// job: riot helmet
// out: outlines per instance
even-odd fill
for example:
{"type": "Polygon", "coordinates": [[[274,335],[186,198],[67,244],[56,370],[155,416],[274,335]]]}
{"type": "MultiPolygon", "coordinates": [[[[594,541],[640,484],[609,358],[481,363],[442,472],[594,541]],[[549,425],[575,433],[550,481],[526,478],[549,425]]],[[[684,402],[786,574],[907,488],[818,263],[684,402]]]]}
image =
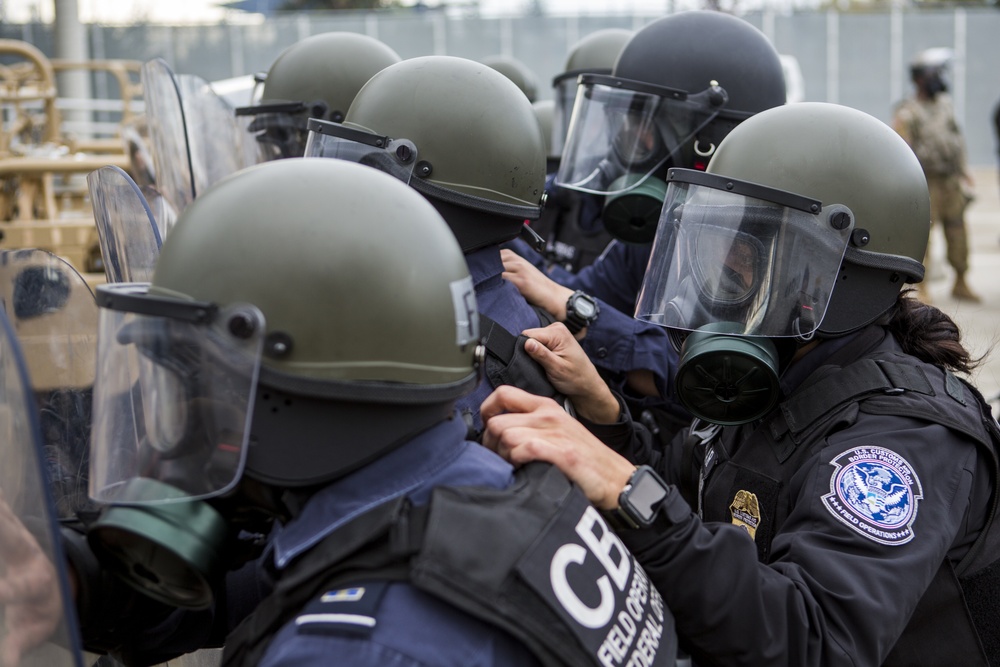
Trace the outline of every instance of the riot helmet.
{"type": "Polygon", "coordinates": [[[510,80],[484,64],[451,56],[428,56],[406,60],[380,71],[359,91],[342,124],[311,120],[306,156],[346,158],[393,174],[426,196],[445,218],[465,252],[511,240],[520,234],[526,219],[538,219],[544,199],[546,152],[542,132],[531,104],[510,80]]]}
{"type": "Polygon", "coordinates": [[[877,320],[893,306],[904,283],[921,281],[930,220],[928,191],[920,164],[904,141],[885,123],[856,109],[828,103],[803,103],[767,110],[742,123],[720,144],[706,171],[670,169],[668,189],[635,317],[667,327],[680,348],[681,359],[677,376],[678,394],[694,415],[721,423],[738,423],[759,417],[777,401],[777,378],[791,352],[814,337],[833,337],[853,332],[877,320]]]}
{"type": "Polygon", "coordinates": [[[555,106],[553,122],[553,143],[552,150],[557,154],[561,155],[566,139],[577,90],[577,79],[582,74],[611,74],[615,61],[624,46],[634,33],[629,30],[618,28],[608,28],[591,33],[574,44],[569,51],[562,73],[555,76],[552,82],[555,106]]]}
{"type": "Polygon", "coordinates": [[[203,194],[185,211],[164,243],[151,283],[99,286],[101,314],[90,493],[99,500],[135,508],[145,528],[137,527],[124,509],[110,516],[94,539],[131,566],[141,553],[127,547],[139,532],[185,566],[176,568],[173,587],[146,578],[133,567],[128,576],[160,598],[188,606],[206,605],[207,580],[225,544],[227,528],[241,527],[226,512],[248,517],[264,503],[259,491],[247,501],[247,488],[303,491],[350,473],[454,414],[454,402],[474,388],[479,380],[478,318],[472,281],[462,254],[447,225],[428,202],[390,176],[345,161],[302,159],[270,162],[241,171],[203,194]],[[180,509],[149,512],[141,508],[153,505],[180,509]],[[197,521],[215,527],[193,534],[197,521]]]}
{"type": "Polygon", "coordinates": [[[779,55],[764,34],[744,20],[721,12],[696,10],[678,13],[656,20],[635,33],[620,52],[611,76],[581,75],[572,120],[557,179],[557,185],[607,196],[604,222],[613,235],[630,242],[650,242],[665,189],[665,176],[667,167],[704,168],[722,138],[738,124],[755,113],[785,103],[785,81],[779,55]]]}
{"type": "Polygon", "coordinates": [[[537,78],[530,68],[523,62],[510,56],[496,55],[482,59],[482,63],[499,72],[511,80],[532,103],[537,102],[537,78]]]}
{"type": "Polygon", "coordinates": [[[948,77],[950,65],[954,57],[952,49],[944,47],[938,47],[925,50],[917,54],[910,64],[910,73],[911,81],[929,97],[934,98],[937,94],[949,91],[949,84],[948,77]]]}
{"type": "Polygon", "coordinates": [[[309,118],[321,118],[337,122],[342,121],[357,91],[378,71],[402,59],[393,49],[376,39],[362,34],[347,32],[330,32],[311,36],[294,43],[280,54],[262,78],[259,94],[260,98],[254,105],[237,109],[237,115],[249,119],[247,127],[260,143],[263,160],[302,156],[307,132],[306,125],[309,118]]]}

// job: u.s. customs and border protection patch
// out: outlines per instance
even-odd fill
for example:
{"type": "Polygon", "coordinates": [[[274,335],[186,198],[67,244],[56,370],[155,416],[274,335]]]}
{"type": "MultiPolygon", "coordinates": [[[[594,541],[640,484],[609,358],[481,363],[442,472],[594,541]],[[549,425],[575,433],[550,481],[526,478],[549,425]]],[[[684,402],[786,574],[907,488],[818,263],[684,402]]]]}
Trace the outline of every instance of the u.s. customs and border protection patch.
{"type": "Polygon", "coordinates": [[[732,523],[744,529],[749,535],[751,539],[755,539],[756,531],[760,524],[761,520],[761,513],[759,507],[759,503],[756,494],[745,490],[739,490],[729,508],[732,516],[732,523]]]}
{"type": "Polygon", "coordinates": [[[834,469],[830,482],[830,492],[822,497],[823,503],[833,516],[858,533],[876,542],[890,546],[904,544],[912,540],[914,535],[912,526],[917,514],[918,502],[923,498],[921,484],[912,466],[902,457],[890,450],[876,446],[851,448],[831,460],[834,469]]]}

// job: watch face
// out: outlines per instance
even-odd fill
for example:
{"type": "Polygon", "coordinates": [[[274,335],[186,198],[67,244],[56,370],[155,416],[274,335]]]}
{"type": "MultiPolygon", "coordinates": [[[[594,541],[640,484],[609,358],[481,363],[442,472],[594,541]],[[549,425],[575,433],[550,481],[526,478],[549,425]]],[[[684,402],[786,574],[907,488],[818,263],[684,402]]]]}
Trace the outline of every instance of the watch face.
{"type": "Polygon", "coordinates": [[[578,315],[586,319],[591,318],[595,313],[595,305],[589,300],[579,298],[574,301],[574,309],[578,315]]]}
{"type": "Polygon", "coordinates": [[[629,504],[639,519],[648,524],[653,518],[658,505],[666,495],[666,490],[660,481],[648,471],[640,468],[632,482],[632,487],[627,496],[629,504]]]}

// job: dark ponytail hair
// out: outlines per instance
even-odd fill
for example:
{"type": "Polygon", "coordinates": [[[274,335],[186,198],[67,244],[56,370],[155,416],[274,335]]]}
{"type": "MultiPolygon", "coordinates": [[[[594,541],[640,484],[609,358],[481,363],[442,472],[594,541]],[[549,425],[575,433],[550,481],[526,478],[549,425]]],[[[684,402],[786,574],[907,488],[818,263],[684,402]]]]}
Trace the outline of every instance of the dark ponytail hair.
{"type": "Polygon", "coordinates": [[[925,362],[936,365],[950,371],[968,375],[982,363],[986,355],[974,358],[962,344],[960,327],[949,316],[934,306],[926,304],[910,296],[915,290],[909,289],[901,292],[895,305],[886,314],[886,327],[899,343],[905,352],[925,362]]]}

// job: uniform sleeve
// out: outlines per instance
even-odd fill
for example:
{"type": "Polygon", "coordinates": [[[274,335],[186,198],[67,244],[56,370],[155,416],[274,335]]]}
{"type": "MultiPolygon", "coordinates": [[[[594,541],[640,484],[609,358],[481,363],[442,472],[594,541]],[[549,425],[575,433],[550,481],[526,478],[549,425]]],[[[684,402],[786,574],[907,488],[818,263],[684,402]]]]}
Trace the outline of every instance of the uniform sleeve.
{"type": "Polygon", "coordinates": [[[702,523],[675,492],[669,496],[652,530],[624,532],[623,539],[650,574],[676,618],[679,634],[697,663],[700,657],[710,664],[792,666],[882,665],[952,545],[964,540],[958,532],[968,511],[976,458],[975,446],[941,427],[894,417],[871,417],[864,428],[850,428],[833,437],[797,471],[790,483],[790,515],[773,540],[770,563],[758,563],[754,541],[742,528],[726,523],[702,523]]]}

